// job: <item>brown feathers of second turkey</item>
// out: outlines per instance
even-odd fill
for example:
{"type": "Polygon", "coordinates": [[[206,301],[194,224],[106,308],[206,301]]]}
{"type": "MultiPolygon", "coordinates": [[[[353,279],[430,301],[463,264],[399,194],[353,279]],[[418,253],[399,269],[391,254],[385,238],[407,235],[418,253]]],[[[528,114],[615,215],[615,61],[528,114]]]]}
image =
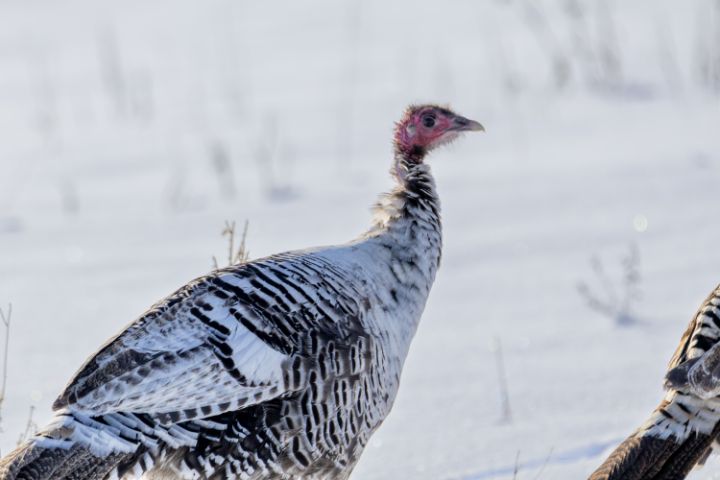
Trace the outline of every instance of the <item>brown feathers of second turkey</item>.
{"type": "Polygon", "coordinates": [[[590,480],[679,480],[685,478],[693,467],[703,464],[715,445],[720,431],[720,327],[720,285],[707,298],[693,317],[672,359],[665,379],[666,395],[649,419],[636,431],[616,448],[605,462],[590,476],[590,480]]]}

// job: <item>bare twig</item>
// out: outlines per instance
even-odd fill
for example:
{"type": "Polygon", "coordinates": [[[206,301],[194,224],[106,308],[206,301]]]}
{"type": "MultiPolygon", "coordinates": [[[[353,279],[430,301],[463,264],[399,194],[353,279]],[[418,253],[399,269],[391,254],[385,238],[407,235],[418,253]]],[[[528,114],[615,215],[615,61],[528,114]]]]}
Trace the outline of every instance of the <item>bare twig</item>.
{"type": "Polygon", "coordinates": [[[5,330],[5,337],[3,357],[2,383],[0,389],[0,426],[2,422],[2,406],[4,402],[6,394],[8,360],[9,335],[12,313],[12,303],[9,303],[6,312],[0,307],[0,320],[1,320],[5,330]]]}
{"type": "Polygon", "coordinates": [[[234,257],[234,242],[235,230],[236,226],[235,221],[230,222],[226,221],[225,223],[225,227],[222,232],[222,235],[228,237],[229,248],[228,253],[228,265],[232,265],[234,257]]]}
{"type": "Polygon", "coordinates": [[[641,278],[639,267],[640,260],[639,251],[637,245],[631,244],[628,254],[620,260],[623,267],[623,278],[625,295],[621,307],[621,311],[629,313],[634,302],[640,299],[639,285],[641,278]]]}
{"type": "Polygon", "coordinates": [[[676,93],[682,91],[683,87],[683,76],[677,58],[677,49],[672,34],[672,32],[668,25],[665,17],[658,15],[655,24],[659,61],[669,88],[676,93]]]}
{"type": "Polygon", "coordinates": [[[599,44],[597,48],[600,65],[599,65],[603,81],[606,86],[615,86],[622,82],[622,60],[621,51],[617,37],[617,31],[610,2],[597,2],[598,11],[596,17],[597,22],[600,33],[598,41],[599,44]]]}
{"type": "Polygon", "coordinates": [[[614,310],[611,304],[606,301],[603,301],[596,297],[587,283],[583,282],[579,282],[577,285],[577,289],[579,293],[584,299],[587,305],[592,309],[604,315],[611,317],[614,315],[614,310]]]}
{"type": "Polygon", "coordinates": [[[595,278],[595,284],[598,291],[585,282],[578,282],[577,287],[578,292],[590,308],[604,315],[614,319],[617,324],[624,325],[635,323],[634,306],[641,297],[640,285],[641,281],[640,266],[640,254],[637,245],[631,244],[627,254],[620,259],[620,266],[622,270],[620,281],[614,281],[607,275],[602,262],[598,257],[592,257],[591,263],[595,278]],[[620,286],[616,288],[619,282],[620,286]]]}
{"type": "Polygon", "coordinates": [[[249,221],[245,219],[242,235],[234,259],[234,263],[246,263],[249,259],[249,252],[246,247],[246,242],[249,225],[249,221]]]}
{"type": "Polygon", "coordinates": [[[520,450],[518,450],[516,454],[516,455],[513,472],[513,480],[517,480],[520,467],[520,450]]]}
{"type": "MultiPolygon", "coordinates": [[[[555,447],[551,447],[548,453],[533,480],[539,480],[551,457],[555,447]]],[[[513,480],[518,480],[519,476],[519,472],[521,468],[520,455],[520,450],[518,450],[516,454],[513,470],[513,480]]],[[[526,468],[531,464],[526,464],[525,466],[526,468]]]]}
{"type": "Polygon", "coordinates": [[[548,463],[554,450],[554,447],[551,447],[549,451],[547,456],[544,461],[538,472],[534,478],[534,480],[538,480],[542,474],[548,463]]]}
{"type": "MultiPolygon", "coordinates": [[[[249,252],[246,246],[247,235],[249,226],[249,222],[246,220],[244,224],[243,231],[237,249],[235,247],[235,242],[236,222],[225,221],[225,226],[221,233],[221,235],[228,237],[228,257],[227,255],[228,266],[247,262],[249,259],[249,252]]],[[[218,269],[219,265],[216,257],[212,256],[213,268],[218,269]]]]}
{"type": "Polygon", "coordinates": [[[587,17],[587,9],[584,3],[579,0],[566,0],[563,4],[563,10],[569,23],[572,38],[568,45],[572,46],[571,50],[585,82],[590,83],[597,82],[599,76],[596,70],[597,61],[593,43],[589,35],[590,30],[587,17]]]}
{"type": "Polygon", "coordinates": [[[512,412],[510,404],[510,399],[502,349],[501,341],[499,337],[495,337],[493,348],[495,354],[500,392],[502,414],[501,419],[501,423],[510,423],[512,420],[512,412]]]}
{"type": "Polygon", "coordinates": [[[618,304],[618,295],[612,281],[606,272],[603,264],[600,258],[594,255],[590,262],[594,273],[601,286],[604,290],[607,297],[608,301],[614,304],[618,304]]]}
{"type": "Polygon", "coordinates": [[[210,157],[212,166],[218,180],[221,194],[223,198],[228,199],[234,198],[236,194],[236,189],[235,185],[230,152],[226,146],[222,141],[218,140],[209,144],[210,157]]]}
{"type": "Polygon", "coordinates": [[[559,90],[567,86],[569,82],[572,69],[567,55],[562,44],[553,30],[552,25],[547,16],[540,2],[534,2],[530,0],[524,0],[522,3],[525,23],[533,33],[536,41],[543,52],[547,54],[551,64],[554,78],[555,88],[559,90]]]}
{"type": "Polygon", "coordinates": [[[124,117],[127,112],[127,104],[128,88],[116,32],[111,26],[98,33],[97,43],[103,86],[110,101],[114,104],[115,112],[119,117],[124,117]]]}
{"type": "Polygon", "coordinates": [[[29,413],[28,418],[24,432],[21,433],[18,439],[17,445],[19,446],[21,444],[36,433],[38,429],[36,424],[33,419],[34,410],[36,406],[32,405],[29,408],[29,413]]]}
{"type": "Polygon", "coordinates": [[[701,86],[706,88],[711,93],[717,94],[720,93],[720,49],[717,44],[720,37],[720,2],[717,1],[713,2],[713,8],[709,10],[704,6],[699,12],[698,23],[695,29],[698,35],[695,52],[698,73],[701,86]]]}

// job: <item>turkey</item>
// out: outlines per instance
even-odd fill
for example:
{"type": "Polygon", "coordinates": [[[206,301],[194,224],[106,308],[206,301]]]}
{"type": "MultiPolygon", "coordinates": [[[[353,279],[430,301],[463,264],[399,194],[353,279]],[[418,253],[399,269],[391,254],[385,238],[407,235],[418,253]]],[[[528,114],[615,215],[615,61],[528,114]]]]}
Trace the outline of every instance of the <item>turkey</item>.
{"type": "Polygon", "coordinates": [[[427,153],[469,131],[484,130],[481,125],[438,105],[410,106],[394,129],[394,156],[391,172],[398,185],[378,201],[370,230],[348,244],[287,252],[217,270],[190,282],[156,304],[105,345],[85,363],[53,405],[55,415],[51,424],[0,462],[0,478],[38,480],[125,478],[237,479],[348,478],[370,437],[389,413],[398,390],[402,367],[437,271],[441,255],[440,206],[430,168],[424,162],[427,153]]]}
{"type": "Polygon", "coordinates": [[[685,478],[693,467],[702,464],[710,453],[720,433],[720,284],[703,303],[691,321],[672,358],[665,379],[666,395],[647,421],[612,452],[608,459],[590,476],[590,480],[677,480],[685,478]]]}

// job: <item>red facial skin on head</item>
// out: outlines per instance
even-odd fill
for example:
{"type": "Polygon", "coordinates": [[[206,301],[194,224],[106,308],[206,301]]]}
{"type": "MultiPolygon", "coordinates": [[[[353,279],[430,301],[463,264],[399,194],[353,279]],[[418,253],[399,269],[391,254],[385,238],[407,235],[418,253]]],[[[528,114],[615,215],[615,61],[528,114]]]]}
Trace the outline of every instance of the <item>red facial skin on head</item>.
{"type": "Polygon", "coordinates": [[[431,149],[452,126],[452,120],[446,116],[440,109],[426,108],[415,112],[410,113],[398,126],[396,133],[396,141],[405,149],[411,149],[414,147],[419,147],[427,150],[431,149]],[[426,127],[423,123],[423,118],[430,114],[434,114],[435,120],[435,124],[431,127],[426,127]]]}

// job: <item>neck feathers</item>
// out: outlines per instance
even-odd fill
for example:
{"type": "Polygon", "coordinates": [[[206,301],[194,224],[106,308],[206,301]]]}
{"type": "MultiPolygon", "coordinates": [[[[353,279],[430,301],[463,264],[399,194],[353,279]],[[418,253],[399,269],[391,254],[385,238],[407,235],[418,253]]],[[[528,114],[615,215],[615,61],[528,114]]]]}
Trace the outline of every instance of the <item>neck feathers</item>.
{"type": "Polygon", "coordinates": [[[373,278],[385,287],[381,296],[383,304],[392,309],[394,321],[378,326],[385,329],[390,328],[398,352],[406,352],[416,327],[440,263],[442,238],[441,234],[440,205],[430,167],[422,162],[422,157],[402,156],[396,154],[392,172],[398,182],[393,190],[381,196],[375,207],[374,226],[364,235],[372,253],[378,260],[373,278]]]}
{"type": "Polygon", "coordinates": [[[393,140],[394,156],[393,175],[402,183],[405,175],[410,168],[422,164],[427,153],[427,149],[421,146],[412,144],[409,139],[407,130],[401,124],[397,124],[393,140]]]}
{"type": "Polygon", "coordinates": [[[411,147],[405,151],[396,141],[394,164],[391,172],[397,181],[397,185],[392,191],[381,196],[374,209],[375,219],[371,234],[390,233],[396,232],[403,235],[407,233],[411,240],[433,237],[433,244],[436,240],[439,248],[441,230],[440,217],[440,203],[436,192],[435,183],[429,166],[423,163],[426,152],[419,147],[411,147]],[[417,235],[423,231],[425,235],[417,235]]]}

